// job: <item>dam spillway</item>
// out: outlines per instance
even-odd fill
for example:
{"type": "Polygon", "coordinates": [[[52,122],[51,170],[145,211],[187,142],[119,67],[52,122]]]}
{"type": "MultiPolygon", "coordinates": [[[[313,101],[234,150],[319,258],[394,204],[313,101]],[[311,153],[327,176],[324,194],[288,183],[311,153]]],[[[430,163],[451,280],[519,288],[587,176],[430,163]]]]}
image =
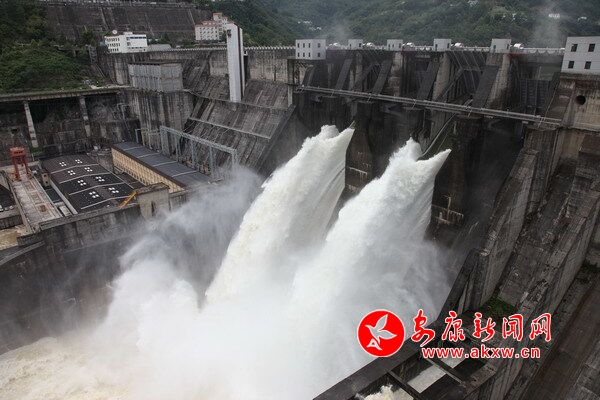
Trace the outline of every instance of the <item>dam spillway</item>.
{"type": "Polygon", "coordinates": [[[353,131],[338,132],[334,127],[324,127],[321,134],[307,140],[299,153],[265,182],[261,192],[243,217],[213,281],[192,279],[191,270],[209,268],[195,263],[181,246],[182,242],[206,251],[223,248],[228,242],[205,244],[198,240],[206,230],[221,229],[221,221],[210,220],[224,210],[240,216],[249,196],[238,193],[240,201],[217,197],[200,206],[200,198],[167,215],[130,247],[122,258],[123,273],[112,283],[112,299],[105,317],[99,323],[57,338],[47,338],[0,356],[1,385],[0,398],[54,398],[73,399],[113,397],[125,399],[206,398],[217,396],[222,399],[303,398],[314,396],[369,360],[360,348],[349,352],[343,337],[353,330],[365,310],[382,307],[398,309],[407,317],[419,307],[416,300],[435,288],[438,297],[429,297],[428,310],[435,313],[449,287],[437,257],[437,248],[424,240],[435,176],[447,156],[447,151],[426,161],[416,161],[420,155],[419,145],[411,141],[393,155],[387,171],[343,207],[327,234],[326,229],[343,187],[343,156],[353,131]],[[265,234],[280,242],[270,246],[271,252],[261,251],[265,234]],[[385,297],[373,297],[372,285],[387,286],[385,297]],[[416,277],[416,270],[431,277],[426,283],[416,277]],[[296,176],[308,168],[314,168],[314,173],[296,176]],[[308,214],[318,204],[322,211],[308,214]],[[397,279],[383,283],[393,274],[397,279]],[[165,230],[179,224],[178,230],[165,230]],[[417,265],[416,259],[429,261],[417,265]]]}
{"type": "MultiPolygon", "coordinates": [[[[241,391],[282,394],[286,388],[309,398],[344,400],[381,395],[436,399],[449,393],[457,399],[520,399],[536,393],[595,390],[585,385],[595,362],[574,345],[594,347],[596,317],[588,313],[589,325],[580,323],[597,283],[594,266],[599,261],[597,173],[600,159],[597,76],[568,70],[573,49],[530,49],[508,44],[507,48],[450,46],[446,51],[395,42],[399,48],[330,46],[316,59],[305,58],[291,46],[245,47],[242,66],[247,79],[241,102],[230,100],[228,58],[224,45],[171,48],[163,44],[139,53],[115,54],[91,45],[90,63],[111,85],[107,87],[0,95],[0,139],[4,150],[19,145],[43,160],[33,163],[34,195],[60,210],[60,214],[29,228],[22,224],[33,213],[18,192],[10,167],[0,173],[0,222],[3,248],[0,257],[0,353],[9,358],[1,375],[36,398],[52,395],[34,384],[39,376],[49,376],[59,397],[97,394],[101,398],[138,395],[163,364],[178,372],[184,364],[223,381],[226,368],[243,378],[239,389],[219,385],[234,398],[241,391]],[[553,312],[553,341],[537,360],[425,360],[409,341],[393,358],[368,360],[358,347],[349,321],[358,318],[358,309],[393,304],[409,328],[416,304],[399,304],[420,291],[428,292],[417,300],[426,311],[438,336],[450,309],[470,323],[476,310],[500,319],[518,311],[528,324],[536,313],[553,312]],[[415,141],[425,153],[423,159],[451,149],[435,178],[431,193],[409,186],[421,179],[403,170],[416,154],[415,141]],[[126,324],[130,329],[114,342],[134,363],[128,371],[135,388],[112,378],[118,361],[108,343],[126,324]],[[204,341],[223,348],[213,323],[246,332],[222,353],[245,362],[223,362],[204,341]],[[191,348],[212,356],[214,371],[203,370],[191,348]],[[585,328],[585,342],[575,340],[572,328],[565,327],[572,318],[585,328]],[[174,72],[169,85],[151,84],[167,75],[147,72],[158,68],[174,72]],[[291,164],[274,174],[253,203],[262,180],[295,155],[291,164]],[[555,352],[571,357],[570,368],[554,368],[555,352]],[[295,332],[288,342],[269,340],[276,329],[295,332]],[[120,158],[116,148],[126,144],[140,151],[120,158]],[[94,159],[84,166],[69,163],[85,152],[94,159]],[[386,257],[401,259],[403,268],[390,272],[386,257]],[[200,177],[200,186],[182,184],[187,173],[200,177]],[[292,386],[284,372],[309,382],[292,386]],[[269,364],[248,348],[266,349],[269,364]],[[129,195],[113,184],[121,180],[132,187],[129,195]],[[265,365],[264,372],[243,370],[243,365],[265,365]],[[211,329],[205,336],[198,334],[200,321],[211,329]],[[336,134],[354,121],[354,133],[336,134]],[[409,191],[415,197],[411,206],[402,206],[409,191]],[[251,326],[257,318],[269,335],[251,326]],[[338,311],[345,321],[331,329],[338,311]],[[277,313],[286,316],[279,326],[272,321],[277,313]],[[425,237],[435,248],[413,241],[425,237]],[[276,384],[266,378],[267,374],[283,378],[276,384]],[[307,373],[317,358],[321,367],[307,373]],[[340,341],[324,345],[332,334],[340,341]],[[317,135],[322,125],[335,125],[317,135]],[[291,373],[287,358],[296,360],[291,373]],[[280,309],[269,302],[279,298],[280,309]],[[46,374],[49,364],[58,372],[46,374]],[[301,144],[310,136],[312,146],[301,144]]],[[[48,2],[49,18],[66,36],[79,37],[89,29],[106,34],[108,24],[135,25],[149,34],[190,37],[202,10],[186,5],[69,4],[48,2]]],[[[150,394],[160,398],[207,389],[185,373],[165,378],[180,385],[150,394]]],[[[494,345],[521,348],[540,345],[534,340],[518,344],[505,340],[494,345]]],[[[482,345],[467,332],[466,346],[482,345]]],[[[9,164],[9,151],[2,151],[0,161],[9,164]]],[[[448,342],[435,340],[432,347],[444,347],[448,342]]]]}

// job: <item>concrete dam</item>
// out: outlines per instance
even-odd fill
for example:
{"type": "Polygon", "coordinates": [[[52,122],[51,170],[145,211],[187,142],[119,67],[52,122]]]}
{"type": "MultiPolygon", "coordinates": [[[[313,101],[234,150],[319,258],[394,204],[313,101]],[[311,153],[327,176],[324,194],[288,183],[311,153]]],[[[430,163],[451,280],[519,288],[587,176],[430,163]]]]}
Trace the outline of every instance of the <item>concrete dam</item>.
{"type": "MultiPolygon", "coordinates": [[[[2,224],[13,233],[0,253],[0,376],[6,376],[0,398],[162,398],[418,399],[586,399],[600,396],[597,384],[600,322],[597,312],[600,190],[599,76],[564,72],[565,50],[468,48],[404,47],[400,50],[328,48],[323,60],[307,60],[291,47],[245,47],[241,63],[244,80],[242,101],[231,100],[232,74],[226,48],[184,49],[115,55],[98,48],[96,65],[113,85],[95,89],[1,95],[0,134],[4,167],[0,183],[13,214],[2,224]],[[497,335],[486,347],[540,348],[540,358],[465,359],[424,358],[418,344],[408,340],[392,357],[370,358],[354,343],[359,319],[374,308],[397,309],[408,328],[420,307],[430,318],[436,337],[429,347],[448,347],[450,342],[439,339],[450,310],[472,325],[474,311],[491,312],[495,319],[521,313],[527,326],[541,313],[552,313],[552,342],[526,337],[521,341],[497,335]],[[25,147],[34,160],[15,181],[9,148],[25,147]]],[[[467,330],[463,346],[477,349],[484,343],[467,330]]]]}

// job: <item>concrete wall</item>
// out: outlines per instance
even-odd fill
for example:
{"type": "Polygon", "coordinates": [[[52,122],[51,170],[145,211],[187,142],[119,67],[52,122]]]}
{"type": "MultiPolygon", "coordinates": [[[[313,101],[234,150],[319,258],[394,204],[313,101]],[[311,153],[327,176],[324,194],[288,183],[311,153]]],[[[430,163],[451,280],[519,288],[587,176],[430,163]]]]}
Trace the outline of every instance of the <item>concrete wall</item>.
{"type": "Polygon", "coordinates": [[[188,4],[169,4],[131,3],[111,4],[91,3],[79,4],[72,2],[44,2],[49,27],[56,36],[63,36],[69,39],[79,39],[85,31],[91,31],[100,36],[112,30],[123,31],[132,31],[136,33],[145,33],[151,38],[162,38],[167,37],[172,40],[194,40],[194,30],[195,24],[212,18],[212,13],[207,10],[202,10],[188,4]]]}
{"type": "Polygon", "coordinates": [[[128,112],[131,117],[139,119],[140,127],[142,132],[155,131],[162,125],[168,126],[179,130],[183,130],[183,125],[192,112],[194,98],[192,94],[181,91],[177,92],[165,93],[129,89],[125,91],[126,102],[128,106],[128,112]]]}
{"type": "Polygon", "coordinates": [[[155,64],[147,63],[141,64],[129,64],[129,74],[131,83],[133,87],[146,90],[164,92],[171,92],[183,90],[182,69],[181,64],[177,63],[157,63],[155,64]]]}
{"type": "Polygon", "coordinates": [[[2,112],[0,112],[0,163],[8,165],[10,161],[9,151],[10,147],[23,147],[28,148],[29,139],[28,126],[23,105],[24,104],[20,103],[8,103],[2,105],[2,112]]]}
{"type": "Polygon", "coordinates": [[[149,217],[163,210],[176,208],[184,204],[193,192],[182,191],[172,196],[168,195],[166,188],[160,186],[141,189],[140,205],[134,204],[121,209],[117,208],[97,210],[43,223],[39,232],[18,238],[19,247],[0,251],[0,353],[27,344],[44,336],[60,334],[64,330],[76,327],[85,315],[101,316],[108,300],[107,285],[120,271],[118,258],[139,233],[144,214],[149,217]]]}
{"type": "Polygon", "coordinates": [[[537,156],[537,152],[524,149],[519,156],[501,192],[498,196],[494,210],[486,236],[484,244],[480,251],[478,268],[474,272],[473,278],[478,282],[471,296],[470,306],[476,310],[483,304],[490,299],[498,284],[517,239],[521,231],[527,212],[528,203],[537,156]]]}
{"type": "Polygon", "coordinates": [[[250,76],[245,78],[248,80],[250,79],[268,81],[273,81],[283,83],[287,82],[287,57],[293,57],[294,53],[294,49],[267,49],[253,48],[247,50],[248,58],[248,68],[250,76]]]}
{"type": "MultiPolygon", "coordinates": [[[[82,108],[80,100],[76,97],[62,99],[31,101],[29,103],[39,149],[47,156],[84,151],[96,144],[102,144],[111,141],[119,141],[128,137],[128,124],[132,122],[125,119],[118,104],[122,101],[117,94],[85,96],[85,108],[82,108]]],[[[0,112],[0,163],[9,163],[8,149],[14,145],[29,148],[31,144],[23,103],[4,103],[0,112]]]]}
{"type": "MultiPolygon", "coordinates": [[[[581,127],[586,128],[600,125],[600,94],[597,89],[600,82],[600,76],[583,76],[579,75],[562,74],[559,89],[570,94],[569,104],[564,115],[563,123],[567,126],[581,127]]],[[[600,50],[600,42],[598,46],[600,50]]]]}
{"type": "Polygon", "coordinates": [[[22,345],[45,335],[58,333],[60,329],[71,327],[75,318],[91,299],[88,295],[101,289],[114,275],[118,270],[117,256],[128,241],[127,233],[135,228],[140,216],[138,206],[131,206],[124,209],[101,210],[72,216],[67,218],[42,224],[40,232],[19,238],[22,250],[15,255],[3,258],[0,270],[0,283],[3,289],[0,293],[0,352],[22,345]]]}
{"type": "Polygon", "coordinates": [[[183,68],[183,73],[184,87],[191,89],[194,87],[194,81],[199,80],[199,75],[210,76],[219,76],[224,77],[227,73],[227,59],[225,50],[190,49],[175,49],[167,51],[156,51],[139,53],[119,54],[111,54],[99,48],[98,55],[98,64],[105,75],[114,83],[124,85],[130,84],[128,65],[134,63],[153,61],[163,61],[176,62],[181,64],[183,68]]]}

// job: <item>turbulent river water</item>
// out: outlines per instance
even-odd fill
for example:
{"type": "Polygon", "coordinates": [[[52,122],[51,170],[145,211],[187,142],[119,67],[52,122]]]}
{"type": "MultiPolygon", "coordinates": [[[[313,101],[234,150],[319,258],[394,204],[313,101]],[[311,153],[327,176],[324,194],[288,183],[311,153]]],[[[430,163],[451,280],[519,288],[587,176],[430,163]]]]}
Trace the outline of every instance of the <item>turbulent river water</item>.
{"type": "Polygon", "coordinates": [[[182,399],[310,399],[373,359],[359,347],[355,331],[364,314],[383,307],[397,313],[408,325],[420,307],[430,316],[435,315],[448,291],[447,278],[441,266],[439,251],[424,238],[429,218],[435,176],[449,153],[441,153],[428,160],[419,161],[420,146],[411,140],[394,153],[383,176],[371,182],[334,214],[344,185],[345,155],[353,130],[337,131],[335,127],[325,126],[317,136],[307,139],[298,154],[272,175],[252,202],[255,178],[246,171],[242,185],[236,179],[209,196],[202,196],[149,224],[147,231],[121,259],[123,273],[111,284],[112,298],[106,313],[97,324],[54,338],[46,338],[0,356],[0,399],[182,399]]]}

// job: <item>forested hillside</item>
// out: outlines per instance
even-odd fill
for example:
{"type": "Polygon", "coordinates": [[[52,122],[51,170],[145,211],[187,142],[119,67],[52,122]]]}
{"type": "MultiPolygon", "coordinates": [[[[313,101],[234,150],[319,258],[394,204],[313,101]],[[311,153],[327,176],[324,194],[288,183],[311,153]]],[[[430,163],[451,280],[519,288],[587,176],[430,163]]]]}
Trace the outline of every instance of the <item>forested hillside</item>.
{"type": "Polygon", "coordinates": [[[562,46],[567,35],[600,35],[600,3],[596,0],[387,0],[266,0],[269,5],[280,12],[291,14],[311,30],[314,36],[326,36],[335,41],[342,41],[351,36],[361,37],[368,41],[381,42],[388,38],[401,38],[406,41],[430,43],[433,37],[449,37],[455,41],[476,45],[487,45],[492,37],[511,37],[514,42],[523,42],[530,46],[562,46]]]}
{"type": "Polygon", "coordinates": [[[0,0],[0,92],[82,87],[86,72],[88,58],[85,52],[81,47],[82,43],[72,43],[56,40],[49,35],[42,6],[38,3],[31,0],[0,0]]]}
{"type": "Polygon", "coordinates": [[[293,43],[296,38],[305,36],[309,33],[304,24],[299,24],[296,19],[289,14],[285,14],[279,13],[277,7],[260,0],[247,0],[243,1],[233,0],[224,0],[226,1],[206,2],[207,6],[216,11],[221,11],[231,19],[241,26],[245,34],[245,45],[266,45],[289,44],[293,43]]]}

